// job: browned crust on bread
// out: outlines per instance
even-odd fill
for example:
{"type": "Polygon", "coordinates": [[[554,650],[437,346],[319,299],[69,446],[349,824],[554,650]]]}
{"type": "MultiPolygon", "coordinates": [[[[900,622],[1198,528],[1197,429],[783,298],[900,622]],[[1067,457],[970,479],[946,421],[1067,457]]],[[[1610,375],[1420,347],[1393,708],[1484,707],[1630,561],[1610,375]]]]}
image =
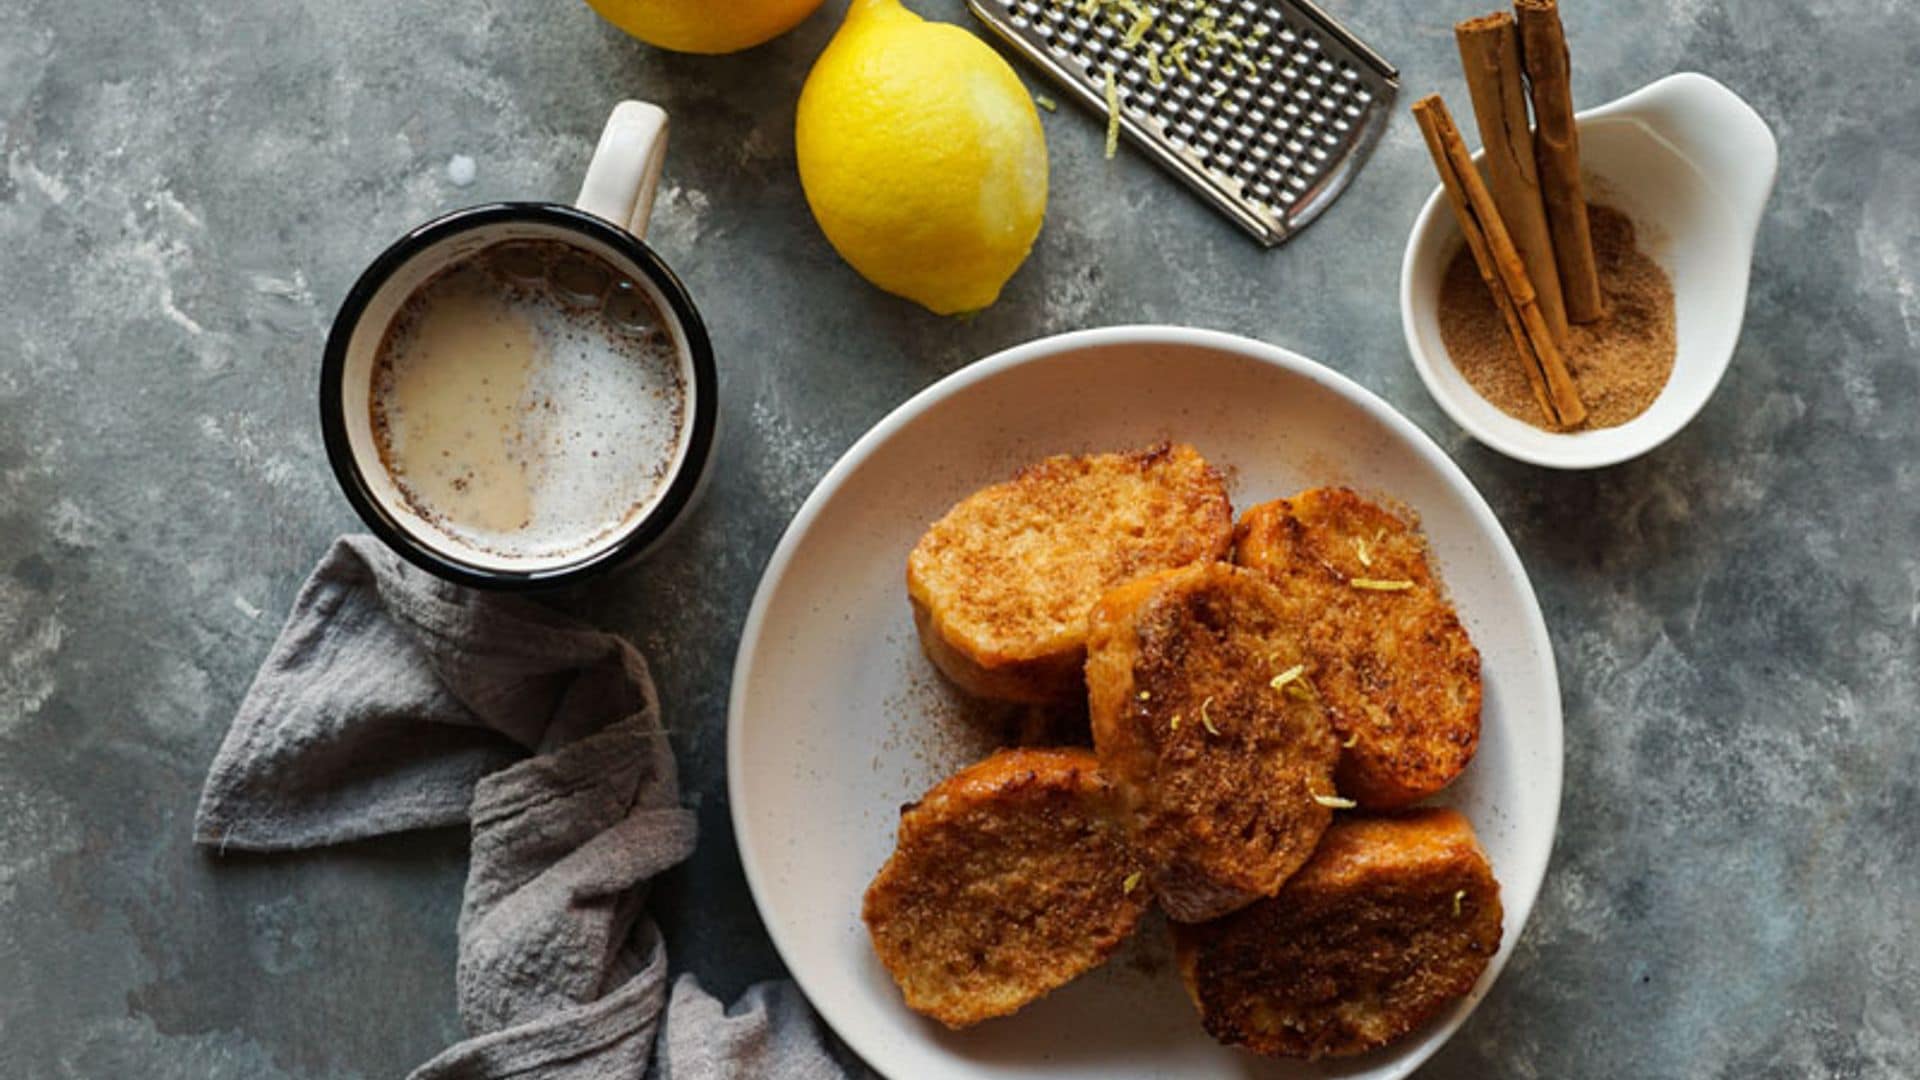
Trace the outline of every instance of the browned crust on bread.
{"type": "Polygon", "coordinates": [[[1310,1059],[1357,1054],[1377,1048],[1418,1028],[1471,990],[1500,945],[1502,916],[1499,888],[1469,823],[1454,810],[1429,809],[1396,816],[1343,819],[1328,829],[1317,853],[1275,896],[1213,923],[1175,927],[1176,961],[1208,1032],[1221,1042],[1275,1057],[1310,1059]]]}
{"type": "Polygon", "coordinates": [[[862,913],[876,952],[903,992],[907,1006],[955,1029],[1008,1014],[1100,964],[1131,934],[1150,902],[1113,815],[1112,794],[1091,751],[1076,749],[1003,750],[947,779],[902,811],[896,849],[866,891],[862,913]]]}
{"type": "Polygon", "coordinates": [[[1322,488],[1249,508],[1236,527],[1234,561],[1266,573],[1309,627],[1308,643],[1317,669],[1315,682],[1341,740],[1353,744],[1343,751],[1337,778],[1342,793],[1375,810],[1403,807],[1442,789],[1464,769],[1477,749],[1482,698],[1479,655],[1432,570],[1425,538],[1409,520],[1344,488],[1322,488]],[[1354,582],[1412,582],[1409,589],[1383,592],[1355,586],[1354,582]]]}
{"type": "Polygon", "coordinates": [[[1297,684],[1276,688],[1271,680],[1307,660],[1301,634],[1272,586],[1258,574],[1219,562],[1166,571],[1130,582],[1104,596],[1090,618],[1088,676],[1091,728],[1102,766],[1119,796],[1129,837],[1163,909],[1175,920],[1192,921],[1216,917],[1273,892],[1308,858],[1331,817],[1331,809],[1314,796],[1332,797],[1338,744],[1318,703],[1297,684]]]}
{"type": "Polygon", "coordinates": [[[1087,612],[1107,589],[1140,574],[1226,556],[1232,538],[1232,514],[1222,478],[1189,444],[1162,444],[1134,452],[1050,457],[1022,469],[1012,480],[980,490],[955,506],[923,535],[908,559],[908,590],[923,647],[934,665],[964,689],[979,696],[1026,703],[1051,703],[1081,695],[1087,612]]]}
{"type": "Polygon", "coordinates": [[[910,597],[915,627],[925,655],[946,677],[971,694],[988,699],[1036,705],[1054,705],[1076,696],[1081,685],[1084,650],[1054,651],[1030,658],[1001,658],[991,667],[979,661],[978,654],[956,646],[952,637],[935,626],[932,612],[918,597],[910,597]]]}

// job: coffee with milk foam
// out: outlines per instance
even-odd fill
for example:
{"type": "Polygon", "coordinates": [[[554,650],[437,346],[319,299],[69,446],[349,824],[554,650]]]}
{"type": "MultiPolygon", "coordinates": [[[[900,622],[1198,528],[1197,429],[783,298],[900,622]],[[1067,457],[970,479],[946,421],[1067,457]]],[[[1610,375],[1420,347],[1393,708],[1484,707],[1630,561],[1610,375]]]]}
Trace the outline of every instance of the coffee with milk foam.
{"type": "Polygon", "coordinates": [[[460,543],[505,559],[548,559],[582,552],[634,520],[657,499],[670,479],[687,418],[687,386],[676,343],[650,297],[606,261],[569,245],[551,241],[515,241],[494,246],[436,275],[414,291],[392,320],[373,367],[372,425],[382,461],[413,513],[460,543]]]}

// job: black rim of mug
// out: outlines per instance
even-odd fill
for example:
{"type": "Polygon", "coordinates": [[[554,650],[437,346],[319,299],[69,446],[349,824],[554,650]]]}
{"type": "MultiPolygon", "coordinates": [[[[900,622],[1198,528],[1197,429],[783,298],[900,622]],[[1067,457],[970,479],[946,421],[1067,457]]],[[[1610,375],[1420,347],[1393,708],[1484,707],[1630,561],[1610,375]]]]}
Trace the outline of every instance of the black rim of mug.
{"type": "Polygon", "coordinates": [[[517,202],[488,204],[451,212],[412,230],[388,247],[356,280],[334,318],[323,356],[320,391],[322,434],[331,467],[349,503],[375,535],[409,562],[446,580],[479,588],[511,590],[561,587],[579,581],[628,560],[662,535],[689,506],[705,470],[712,447],[717,410],[717,377],[711,343],[703,323],[682,282],[644,242],[597,216],[559,203],[517,202]],[[344,377],[351,339],[374,296],[403,265],[431,246],[475,229],[529,221],[586,236],[605,244],[643,271],[669,304],[687,343],[693,370],[691,429],[686,453],[663,494],[641,521],[617,542],[582,560],[540,570],[518,571],[477,566],[440,551],[412,536],[374,497],[347,435],[344,377]]]}

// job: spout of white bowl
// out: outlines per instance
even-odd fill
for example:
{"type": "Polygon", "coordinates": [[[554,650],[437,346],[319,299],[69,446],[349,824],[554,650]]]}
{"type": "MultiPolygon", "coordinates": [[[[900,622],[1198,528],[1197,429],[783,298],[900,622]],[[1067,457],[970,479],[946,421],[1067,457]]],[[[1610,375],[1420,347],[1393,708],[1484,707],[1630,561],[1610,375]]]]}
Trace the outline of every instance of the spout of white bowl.
{"type": "Polygon", "coordinates": [[[1703,74],[1687,72],[1668,76],[1611,103],[1582,114],[1582,118],[1608,116],[1631,118],[1645,124],[1697,167],[1751,234],[1756,233],[1778,171],[1778,145],[1767,124],[1750,105],[1721,83],[1703,74]]]}

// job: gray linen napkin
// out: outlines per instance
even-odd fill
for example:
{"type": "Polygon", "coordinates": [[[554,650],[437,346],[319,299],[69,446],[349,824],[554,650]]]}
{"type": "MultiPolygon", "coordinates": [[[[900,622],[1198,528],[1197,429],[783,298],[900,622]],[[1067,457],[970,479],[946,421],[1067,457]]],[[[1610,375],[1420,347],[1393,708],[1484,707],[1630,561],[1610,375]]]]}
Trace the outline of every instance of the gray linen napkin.
{"type": "MultiPolygon", "coordinates": [[[[525,601],[458,588],[410,566],[367,535],[338,539],[307,581],[209,771],[195,821],[195,842],[219,850],[286,851],[467,820],[472,830],[471,863],[459,925],[458,1005],[470,1037],[414,1071],[413,1080],[537,1077],[561,1080],[635,1080],[645,1074],[668,1001],[666,948],[642,909],[646,880],[687,856],[695,841],[695,818],[679,805],[675,767],[646,663],[626,640],[576,623],[525,601]]],[[[674,1080],[738,1077],[837,1078],[843,1076],[810,1010],[791,984],[760,984],[728,1012],[686,975],[675,986],[657,1072],[674,1080]]]]}

